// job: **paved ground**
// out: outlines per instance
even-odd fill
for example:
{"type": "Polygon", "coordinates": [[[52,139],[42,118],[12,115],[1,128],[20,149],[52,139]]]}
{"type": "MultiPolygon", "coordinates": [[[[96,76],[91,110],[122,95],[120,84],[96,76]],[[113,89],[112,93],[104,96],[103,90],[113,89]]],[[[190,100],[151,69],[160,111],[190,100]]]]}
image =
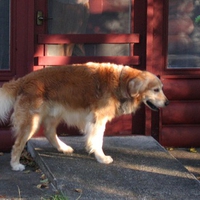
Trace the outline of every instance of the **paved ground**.
{"type": "Polygon", "coordinates": [[[114,163],[108,165],[104,165],[97,163],[93,156],[88,156],[86,152],[83,149],[83,137],[73,137],[63,138],[63,141],[75,148],[75,153],[71,156],[67,156],[60,153],[53,149],[46,140],[32,140],[29,144],[33,151],[32,153],[35,157],[41,168],[46,171],[49,178],[56,188],[63,193],[67,195],[71,199],[76,199],[80,197],[83,199],[136,199],[140,200],[147,199],[151,200],[158,199],[167,200],[174,199],[195,200],[200,197],[200,184],[195,177],[191,174],[175,159],[151,137],[139,136],[134,137],[106,137],[104,143],[104,148],[105,152],[114,158],[114,163]]]}
{"type": "Polygon", "coordinates": [[[12,171],[9,163],[10,161],[10,153],[5,153],[0,155],[0,199],[7,199],[5,200],[12,199],[20,199],[18,200],[25,199],[38,200],[43,198],[47,199],[51,197],[51,196],[55,194],[51,185],[48,185],[48,188],[41,188],[40,186],[43,180],[45,179],[43,173],[35,166],[30,166],[26,167],[26,170],[22,172],[18,172],[12,171]]]}
{"type": "MultiPolygon", "coordinates": [[[[200,172],[200,153],[199,148],[197,153],[192,153],[185,149],[176,149],[170,152],[172,156],[156,142],[149,137],[139,137],[129,138],[106,138],[105,145],[105,151],[114,157],[115,162],[110,165],[103,165],[96,162],[93,156],[88,156],[83,149],[82,141],[77,142],[77,138],[67,138],[68,144],[72,144],[76,150],[73,156],[65,156],[51,148],[46,141],[38,142],[36,152],[39,156],[39,164],[42,160],[42,169],[46,164],[45,172],[57,188],[64,193],[71,199],[128,199],[149,200],[182,199],[187,200],[200,199],[200,183],[179,163],[181,162],[199,178],[200,172]],[[180,162],[173,158],[173,156],[177,157],[180,162]]],[[[55,188],[50,184],[46,184],[46,177],[35,166],[29,167],[23,172],[12,172],[9,164],[10,154],[7,153],[0,156],[0,199],[41,199],[46,200],[56,194],[55,188]]],[[[32,166],[32,162],[25,153],[24,157],[28,160],[28,164],[32,166]]]]}
{"type": "Polygon", "coordinates": [[[200,180],[200,148],[195,149],[183,148],[176,148],[168,151],[172,155],[184,165],[186,169],[195,175],[198,180],[200,180]]]}

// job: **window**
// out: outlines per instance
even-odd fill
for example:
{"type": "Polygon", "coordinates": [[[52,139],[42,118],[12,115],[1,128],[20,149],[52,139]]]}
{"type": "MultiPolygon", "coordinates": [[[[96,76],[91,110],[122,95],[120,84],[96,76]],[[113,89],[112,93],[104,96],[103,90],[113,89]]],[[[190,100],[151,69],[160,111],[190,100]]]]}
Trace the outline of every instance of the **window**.
{"type": "Polygon", "coordinates": [[[175,1],[173,0],[169,0],[169,14],[168,18],[169,22],[168,29],[168,69],[200,68],[200,0],[179,0],[175,1]]]}
{"type": "Polygon", "coordinates": [[[10,58],[9,53],[10,33],[10,22],[9,24],[10,18],[10,1],[6,0],[0,0],[0,22],[1,26],[0,31],[0,70],[7,70],[10,68],[9,63],[10,58]]]}

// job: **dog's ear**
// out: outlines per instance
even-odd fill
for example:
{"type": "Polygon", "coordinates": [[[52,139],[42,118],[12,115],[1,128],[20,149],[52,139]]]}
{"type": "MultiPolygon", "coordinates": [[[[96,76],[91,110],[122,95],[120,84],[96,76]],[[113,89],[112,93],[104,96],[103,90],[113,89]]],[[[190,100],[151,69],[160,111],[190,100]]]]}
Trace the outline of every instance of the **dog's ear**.
{"type": "Polygon", "coordinates": [[[144,77],[140,76],[138,76],[134,78],[129,81],[128,85],[129,95],[133,97],[138,95],[140,93],[144,91],[146,87],[147,83],[147,81],[144,77]]]}

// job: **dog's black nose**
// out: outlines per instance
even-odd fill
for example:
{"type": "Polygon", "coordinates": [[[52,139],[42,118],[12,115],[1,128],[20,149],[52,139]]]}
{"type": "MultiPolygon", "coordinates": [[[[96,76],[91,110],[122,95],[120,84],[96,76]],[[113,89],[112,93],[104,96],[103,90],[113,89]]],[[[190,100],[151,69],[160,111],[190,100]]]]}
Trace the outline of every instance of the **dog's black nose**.
{"type": "Polygon", "coordinates": [[[165,106],[169,105],[170,101],[168,100],[165,101],[165,106]]]}

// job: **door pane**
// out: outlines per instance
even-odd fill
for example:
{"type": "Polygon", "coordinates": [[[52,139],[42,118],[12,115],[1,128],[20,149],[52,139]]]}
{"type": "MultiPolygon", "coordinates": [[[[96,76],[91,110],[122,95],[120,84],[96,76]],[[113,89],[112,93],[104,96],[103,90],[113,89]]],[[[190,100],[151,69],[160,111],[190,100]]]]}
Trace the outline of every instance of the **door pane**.
{"type": "Polygon", "coordinates": [[[168,43],[168,68],[181,68],[179,69],[188,68],[200,68],[200,0],[179,0],[175,1],[173,0],[169,0],[169,12],[168,43]]]}
{"type": "Polygon", "coordinates": [[[10,1],[8,0],[0,0],[0,22],[1,26],[0,31],[0,48],[0,70],[8,70],[9,68],[9,13],[10,1]]]}
{"type": "MultiPolygon", "coordinates": [[[[131,33],[130,27],[131,21],[131,0],[97,0],[99,1],[89,0],[48,0],[48,17],[53,19],[48,21],[48,34],[109,34],[131,33]]],[[[129,44],[72,44],[70,45],[47,45],[47,56],[57,56],[59,55],[64,56],[118,56],[129,55],[129,44]]]]}

